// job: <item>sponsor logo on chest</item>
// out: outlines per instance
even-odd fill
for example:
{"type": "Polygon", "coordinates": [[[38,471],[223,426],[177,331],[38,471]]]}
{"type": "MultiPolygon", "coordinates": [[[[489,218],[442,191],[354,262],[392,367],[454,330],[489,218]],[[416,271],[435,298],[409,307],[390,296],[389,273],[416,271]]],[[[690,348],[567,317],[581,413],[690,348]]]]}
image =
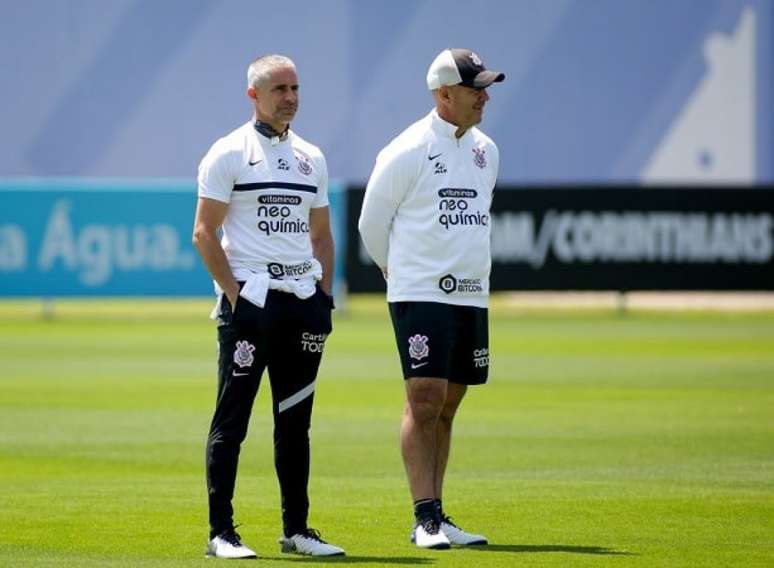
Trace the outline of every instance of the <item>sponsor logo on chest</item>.
{"type": "Polygon", "coordinates": [[[302,204],[301,197],[294,195],[277,194],[275,195],[262,195],[258,197],[256,214],[258,219],[257,225],[260,232],[268,236],[274,233],[309,233],[309,224],[298,216],[298,206],[302,204]]]}
{"type": "Polygon", "coordinates": [[[438,205],[439,214],[438,221],[447,231],[458,227],[473,226],[489,227],[489,212],[475,209],[478,193],[475,189],[459,188],[443,188],[438,191],[439,200],[438,205]]]}

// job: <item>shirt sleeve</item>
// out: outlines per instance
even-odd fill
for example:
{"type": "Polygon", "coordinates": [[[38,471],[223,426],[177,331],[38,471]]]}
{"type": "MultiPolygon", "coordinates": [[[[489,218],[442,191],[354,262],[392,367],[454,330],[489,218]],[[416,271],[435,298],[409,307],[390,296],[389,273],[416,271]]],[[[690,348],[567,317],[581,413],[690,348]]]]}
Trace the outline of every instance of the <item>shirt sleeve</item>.
{"type": "MultiPolygon", "coordinates": [[[[492,147],[493,152],[492,153],[492,167],[491,190],[491,195],[493,196],[497,181],[498,174],[499,168],[499,149],[493,142],[492,147]]],[[[491,202],[490,205],[491,208],[491,202]]]]}
{"type": "Polygon", "coordinates": [[[328,180],[328,175],[327,164],[324,156],[321,152],[315,161],[319,172],[317,192],[310,208],[318,208],[327,207],[329,204],[328,189],[329,185],[328,180]]]}
{"type": "Polygon", "coordinates": [[[387,268],[389,244],[389,236],[393,219],[404,197],[416,178],[416,168],[412,166],[412,152],[405,152],[397,155],[383,150],[377,158],[375,166],[368,182],[358,224],[359,233],[366,249],[373,260],[382,269],[387,268]]]}
{"type": "Polygon", "coordinates": [[[229,204],[235,180],[232,165],[232,154],[223,150],[221,141],[215,143],[202,160],[199,166],[197,180],[199,197],[205,197],[229,204]]]}
{"type": "Polygon", "coordinates": [[[491,185],[494,190],[494,186],[495,187],[497,179],[499,168],[499,149],[493,142],[492,146],[493,152],[493,166],[492,170],[493,172],[493,176],[491,181],[491,185]]]}

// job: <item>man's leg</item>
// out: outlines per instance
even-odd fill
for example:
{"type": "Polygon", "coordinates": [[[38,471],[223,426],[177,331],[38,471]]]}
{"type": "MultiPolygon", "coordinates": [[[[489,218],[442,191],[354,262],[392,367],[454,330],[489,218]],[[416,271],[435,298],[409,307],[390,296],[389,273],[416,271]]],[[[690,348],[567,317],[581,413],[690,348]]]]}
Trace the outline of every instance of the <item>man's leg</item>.
{"type": "Polygon", "coordinates": [[[222,326],[218,331],[220,348],[218,397],[208,437],[206,452],[206,471],[209,505],[210,539],[233,528],[233,514],[232,503],[241,443],[245,439],[254,399],[257,392],[264,364],[255,340],[242,335],[230,326],[222,326]]]}
{"type": "Polygon", "coordinates": [[[402,419],[400,436],[401,444],[401,451],[411,493],[414,502],[436,498],[436,485],[435,480],[437,463],[439,418],[443,409],[447,393],[448,382],[444,379],[415,377],[406,380],[406,403],[402,419]]]}
{"type": "Polygon", "coordinates": [[[274,385],[285,381],[285,387],[274,388],[274,461],[280,487],[283,524],[283,533],[288,537],[306,530],[309,505],[308,492],[308,484],[310,464],[310,448],[308,431],[310,427],[315,383],[313,378],[305,384],[295,383],[296,387],[287,389],[290,376],[286,375],[277,377],[277,373],[270,374],[274,385]]]}
{"type": "Polygon", "coordinates": [[[331,330],[329,314],[325,314],[317,296],[302,300],[291,294],[277,291],[270,291],[266,307],[274,313],[277,325],[269,338],[268,369],[272,392],[274,423],[274,452],[275,466],[280,487],[284,534],[288,537],[305,530],[309,505],[307,489],[310,463],[309,431],[314,397],[315,381],[326,339],[331,330]]]}
{"type": "Polygon", "coordinates": [[[441,549],[450,547],[449,540],[440,528],[441,519],[436,509],[435,486],[435,478],[438,436],[438,421],[443,408],[448,384],[447,380],[438,378],[411,377],[405,381],[407,398],[401,425],[401,451],[412,497],[414,501],[414,512],[416,521],[411,539],[418,547],[441,549]]]}
{"type": "Polygon", "coordinates": [[[460,384],[450,382],[447,389],[446,398],[437,423],[436,444],[436,450],[434,484],[434,495],[437,500],[442,500],[443,487],[443,483],[450,450],[450,444],[453,420],[456,414],[458,408],[467,390],[467,386],[460,384]]]}
{"type": "Polygon", "coordinates": [[[280,485],[281,494],[284,536],[279,540],[282,552],[316,556],[340,556],[345,554],[344,550],[323,540],[319,532],[306,526],[309,504],[307,487],[309,475],[310,450],[308,433],[313,402],[313,395],[305,395],[315,386],[313,382],[293,395],[280,401],[280,409],[275,408],[275,429],[274,433],[275,451],[275,465],[280,485]],[[298,397],[305,397],[301,402],[293,403],[298,397]],[[291,403],[286,409],[283,403],[291,403]]]}
{"type": "Polygon", "coordinates": [[[453,421],[460,404],[466,393],[467,385],[449,382],[446,401],[438,421],[435,483],[436,507],[441,520],[440,527],[452,544],[467,545],[486,544],[488,540],[484,536],[466,532],[451,521],[444,512],[442,503],[443,493],[443,484],[446,468],[448,462],[453,421]]]}
{"type": "Polygon", "coordinates": [[[272,389],[274,424],[274,450],[275,466],[280,486],[284,537],[280,539],[281,551],[316,556],[331,556],[344,555],[344,550],[322,540],[318,532],[308,528],[307,521],[309,507],[308,486],[310,466],[310,447],[309,436],[316,378],[326,339],[331,330],[330,308],[327,299],[319,292],[305,301],[281,292],[275,292],[275,308],[283,309],[284,320],[272,338],[270,360],[268,368],[272,389]]]}
{"type": "Polygon", "coordinates": [[[446,404],[439,423],[439,454],[437,459],[436,482],[437,508],[441,521],[441,528],[452,544],[463,545],[481,545],[489,542],[485,536],[464,531],[445,514],[442,501],[445,471],[448,461],[452,427],[453,421],[459,406],[466,393],[467,385],[485,383],[487,379],[489,358],[487,313],[486,309],[474,308],[460,308],[456,314],[458,329],[457,342],[454,349],[455,359],[453,367],[457,373],[450,384],[446,404]]]}
{"type": "Polygon", "coordinates": [[[453,344],[452,330],[448,324],[454,307],[445,304],[430,302],[392,302],[389,307],[402,367],[406,394],[406,400],[401,423],[400,442],[402,458],[414,504],[415,524],[412,533],[411,541],[421,548],[447,548],[451,545],[440,527],[441,520],[436,508],[435,482],[438,451],[438,424],[447,396],[448,382],[453,344]],[[417,377],[419,367],[423,375],[417,377]]]}

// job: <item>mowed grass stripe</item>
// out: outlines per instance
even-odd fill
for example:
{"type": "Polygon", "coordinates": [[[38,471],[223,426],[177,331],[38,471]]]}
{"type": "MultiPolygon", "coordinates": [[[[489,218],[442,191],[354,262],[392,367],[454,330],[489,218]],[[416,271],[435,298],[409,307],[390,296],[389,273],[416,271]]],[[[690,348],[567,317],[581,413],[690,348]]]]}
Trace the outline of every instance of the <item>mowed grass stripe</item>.
{"type": "MultiPolygon", "coordinates": [[[[354,298],[336,318],[318,381],[312,433],[311,524],[349,552],[340,562],[368,566],[422,565],[431,566],[771,566],[774,556],[774,313],[711,313],[513,310],[497,304],[491,316],[493,363],[490,385],[471,390],[457,421],[445,497],[450,512],[462,525],[489,535],[492,546],[477,550],[421,551],[408,545],[412,512],[397,444],[403,392],[390,324],[381,298],[354,298]]],[[[215,392],[215,334],[207,315],[211,302],[118,302],[68,303],[47,321],[33,307],[0,305],[0,382],[0,566],[210,566],[203,558],[206,527],[204,444],[215,392]]],[[[304,559],[278,554],[279,498],[273,467],[268,383],[261,388],[242,455],[235,505],[241,533],[269,566],[292,565],[304,559]]]]}

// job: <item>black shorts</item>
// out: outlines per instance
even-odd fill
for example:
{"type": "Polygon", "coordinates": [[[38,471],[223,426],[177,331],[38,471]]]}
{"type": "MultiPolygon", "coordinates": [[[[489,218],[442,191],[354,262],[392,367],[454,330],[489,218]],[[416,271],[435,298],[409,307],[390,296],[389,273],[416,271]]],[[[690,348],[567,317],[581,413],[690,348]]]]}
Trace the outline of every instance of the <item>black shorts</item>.
{"type": "Polygon", "coordinates": [[[405,380],[414,377],[432,377],[443,378],[455,383],[470,385],[487,383],[489,367],[488,312],[486,308],[453,305],[433,302],[391,302],[389,306],[405,380]]]}

